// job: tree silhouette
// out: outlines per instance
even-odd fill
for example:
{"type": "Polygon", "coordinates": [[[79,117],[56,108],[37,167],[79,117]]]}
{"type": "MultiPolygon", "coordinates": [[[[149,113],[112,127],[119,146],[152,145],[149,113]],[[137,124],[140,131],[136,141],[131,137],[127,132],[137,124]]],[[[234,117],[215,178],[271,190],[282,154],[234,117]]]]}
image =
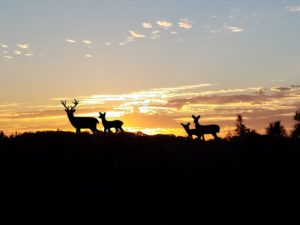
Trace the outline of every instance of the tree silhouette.
{"type": "Polygon", "coordinates": [[[238,114],[240,115],[237,115],[236,123],[236,127],[235,131],[237,135],[238,136],[243,137],[250,132],[250,129],[248,128],[244,125],[242,115],[238,114]]]}
{"type": "Polygon", "coordinates": [[[297,122],[294,126],[294,130],[292,132],[292,137],[295,138],[299,138],[300,136],[300,111],[296,111],[294,116],[294,120],[297,122]]]}
{"type": "Polygon", "coordinates": [[[269,123],[269,125],[266,129],[267,136],[268,135],[274,137],[286,137],[287,135],[286,129],[285,129],[283,125],[281,125],[281,121],[276,121],[272,123],[269,123]]]}
{"type": "Polygon", "coordinates": [[[0,134],[0,140],[3,139],[7,138],[6,137],[3,131],[1,129],[0,134]]]}

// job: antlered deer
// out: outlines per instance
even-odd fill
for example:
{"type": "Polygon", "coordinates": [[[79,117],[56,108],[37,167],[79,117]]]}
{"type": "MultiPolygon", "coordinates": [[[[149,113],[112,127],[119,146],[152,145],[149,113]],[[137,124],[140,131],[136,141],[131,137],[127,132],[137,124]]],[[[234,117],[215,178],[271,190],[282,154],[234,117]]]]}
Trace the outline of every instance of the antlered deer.
{"type": "Polygon", "coordinates": [[[97,124],[99,123],[98,119],[91,117],[78,117],[74,116],[75,108],[78,105],[79,101],[75,99],[74,98],[73,104],[75,105],[71,106],[67,106],[66,104],[66,100],[61,102],[64,107],[70,122],[75,129],[76,127],[76,134],[79,134],[81,129],[90,129],[94,134],[99,132],[97,129],[97,124]]]}
{"type": "Polygon", "coordinates": [[[106,131],[111,132],[110,128],[115,128],[116,132],[118,132],[118,130],[121,130],[122,133],[124,133],[124,130],[122,128],[123,122],[119,120],[109,121],[106,120],[106,112],[103,113],[99,112],[99,118],[102,119],[102,123],[104,128],[104,133],[106,133],[106,131]]]}
{"type": "Polygon", "coordinates": [[[189,122],[186,124],[181,123],[181,124],[185,130],[188,135],[188,138],[193,139],[193,135],[197,136],[200,140],[202,135],[202,134],[199,130],[195,129],[191,129],[189,128],[190,124],[189,122]]]}
{"type": "Polygon", "coordinates": [[[195,127],[200,133],[201,131],[203,140],[205,140],[204,135],[205,134],[209,134],[214,135],[212,136],[216,139],[218,139],[217,133],[220,132],[220,128],[219,126],[215,124],[209,125],[200,125],[199,123],[200,115],[196,116],[192,115],[193,119],[194,119],[195,127]]]}

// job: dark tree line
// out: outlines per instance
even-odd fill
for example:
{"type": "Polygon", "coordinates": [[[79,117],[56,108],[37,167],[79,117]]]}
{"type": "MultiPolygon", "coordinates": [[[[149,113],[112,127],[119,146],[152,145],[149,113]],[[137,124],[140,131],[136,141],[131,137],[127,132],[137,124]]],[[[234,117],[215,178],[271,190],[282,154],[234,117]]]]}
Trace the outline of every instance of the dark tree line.
{"type": "MultiPolygon", "coordinates": [[[[288,134],[286,130],[283,125],[282,125],[280,120],[276,120],[278,121],[270,122],[269,125],[265,128],[266,134],[267,135],[273,137],[288,137],[288,134]]],[[[237,115],[235,132],[238,137],[245,137],[250,135],[257,134],[255,130],[251,130],[245,126],[242,115],[238,114],[240,115],[237,115]]],[[[293,117],[296,122],[294,126],[294,128],[291,133],[291,137],[294,138],[299,138],[300,136],[300,111],[296,111],[294,117],[293,117]]]]}

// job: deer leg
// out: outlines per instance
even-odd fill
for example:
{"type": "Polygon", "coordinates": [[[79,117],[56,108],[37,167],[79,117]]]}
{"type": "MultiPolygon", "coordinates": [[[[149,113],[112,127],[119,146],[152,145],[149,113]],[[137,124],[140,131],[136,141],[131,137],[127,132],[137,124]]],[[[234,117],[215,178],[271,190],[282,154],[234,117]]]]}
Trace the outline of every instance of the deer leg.
{"type": "Polygon", "coordinates": [[[218,139],[218,135],[217,137],[216,133],[213,133],[214,139],[218,139]]]}
{"type": "Polygon", "coordinates": [[[78,127],[76,130],[76,134],[80,134],[80,129],[78,127]]]}
{"type": "Polygon", "coordinates": [[[203,133],[202,136],[203,141],[205,141],[205,138],[203,133]]]}
{"type": "Polygon", "coordinates": [[[122,133],[124,133],[124,129],[123,131],[122,127],[118,128],[120,129],[122,133]]]}

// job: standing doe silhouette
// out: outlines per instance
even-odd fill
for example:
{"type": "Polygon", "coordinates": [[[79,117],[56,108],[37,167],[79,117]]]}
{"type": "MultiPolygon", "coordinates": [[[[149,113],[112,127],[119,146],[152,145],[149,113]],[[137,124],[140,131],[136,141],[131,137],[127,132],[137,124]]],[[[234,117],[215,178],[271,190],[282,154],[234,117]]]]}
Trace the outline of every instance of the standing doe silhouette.
{"type": "Polygon", "coordinates": [[[200,125],[199,121],[200,117],[200,115],[196,116],[192,115],[193,119],[194,119],[195,127],[200,132],[202,133],[202,138],[205,142],[204,134],[209,134],[213,135],[214,139],[218,139],[217,133],[220,131],[220,126],[214,124],[210,125],[200,125]]]}
{"type": "Polygon", "coordinates": [[[188,135],[189,140],[190,139],[193,139],[193,135],[197,136],[200,140],[202,135],[204,135],[199,131],[201,130],[195,129],[191,129],[189,128],[190,124],[189,121],[187,124],[181,123],[181,124],[185,130],[188,135]]]}
{"type": "Polygon", "coordinates": [[[122,133],[124,133],[124,130],[122,128],[123,122],[119,120],[109,121],[106,120],[106,112],[103,113],[99,112],[99,118],[102,119],[102,123],[104,128],[104,132],[105,134],[107,130],[110,134],[111,132],[110,128],[115,128],[116,132],[118,132],[118,130],[121,130],[122,133]]]}
{"type": "Polygon", "coordinates": [[[94,134],[99,132],[96,127],[99,122],[98,119],[91,117],[78,117],[74,116],[75,108],[79,103],[79,101],[75,99],[74,98],[73,104],[75,105],[71,106],[67,106],[66,104],[66,100],[62,101],[61,102],[64,107],[70,122],[75,129],[76,127],[76,134],[79,134],[81,129],[90,129],[94,134]]]}

